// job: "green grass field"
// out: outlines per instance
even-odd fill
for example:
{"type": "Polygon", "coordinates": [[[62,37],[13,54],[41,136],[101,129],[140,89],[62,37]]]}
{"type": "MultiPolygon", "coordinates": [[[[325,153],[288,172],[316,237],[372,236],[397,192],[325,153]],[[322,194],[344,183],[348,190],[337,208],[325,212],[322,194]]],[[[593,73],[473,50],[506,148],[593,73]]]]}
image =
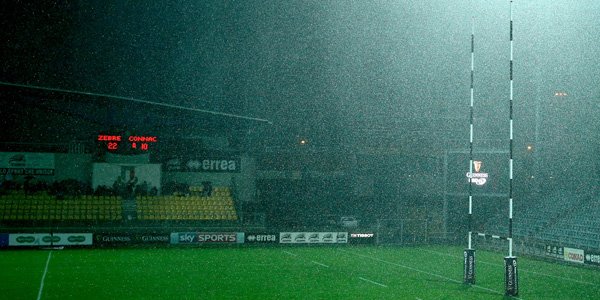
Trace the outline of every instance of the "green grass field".
{"type": "MultiPolygon", "coordinates": [[[[477,251],[477,286],[462,285],[462,248],[430,246],[424,247],[320,247],[245,247],[235,248],[87,249],[0,251],[0,298],[5,299],[424,299],[504,299],[503,254],[477,251]]],[[[519,257],[520,299],[600,299],[600,270],[580,268],[519,257]]]]}

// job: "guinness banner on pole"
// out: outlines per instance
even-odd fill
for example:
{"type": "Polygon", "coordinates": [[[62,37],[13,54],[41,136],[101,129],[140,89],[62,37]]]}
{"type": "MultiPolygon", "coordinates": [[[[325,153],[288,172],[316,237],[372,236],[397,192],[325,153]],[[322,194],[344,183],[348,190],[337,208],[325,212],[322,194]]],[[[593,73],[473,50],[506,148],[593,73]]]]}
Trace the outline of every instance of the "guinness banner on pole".
{"type": "Polygon", "coordinates": [[[476,283],[475,276],[475,250],[473,249],[465,249],[464,252],[464,281],[462,281],[466,284],[474,284],[476,283]]]}
{"type": "Polygon", "coordinates": [[[505,267],[505,294],[508,296],[518,296],[518,278],[517,257],[504,257],[505,267]]]}

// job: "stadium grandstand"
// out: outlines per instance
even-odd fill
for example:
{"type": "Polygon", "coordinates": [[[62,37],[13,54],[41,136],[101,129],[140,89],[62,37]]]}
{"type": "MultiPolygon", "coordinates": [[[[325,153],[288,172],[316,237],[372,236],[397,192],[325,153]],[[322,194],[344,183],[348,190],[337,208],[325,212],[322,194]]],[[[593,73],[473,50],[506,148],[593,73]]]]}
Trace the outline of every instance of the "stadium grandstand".
{"type": "MultiPolygon", "coordinates": [[[[23,119],[26,114],[48,126],[42,129],[26,123],[16,124],[11,132],[4,131],[2,144],[3,180],[0,202],[0,223],[4,232],[36,230],[45,226],[87,226],[100,231],[130,226],[152,230],[165,227],[165,222],[176,227],[201,226],[219,231],[226,228],[241,231],[248,226],[265,230],[343,230],[341,216],[354,216],[359,220],[360,230],[379,233],[378,242],[396,244],[438,241],[459,244],[466,229],[465,202],[467,187],[463,166],[468,164],[464,142],[453,138],[424,151],[424,145],[435,145],[434,141],[446,131],[425,137],[417,131],[403,137],[413,142],[408,148],[385,147],[380,144],[385,140],[395,140],[393,129],[369,135],[374,142],[353,147],[323,146],[297,141],[286,147],[264,146],[259,138],[270,124],[248,135],[249,120],[225,120],[227,124],[236,125],[223,132],[223,117],[213,115],[203,123],[203,129],[191,129],[204,135],[174,134],[154,134],[164,132],[163,126],[184,126],[181,120],[158,118],[148,127],[140,126],[143,118],[155,118],[151,113],[160,114],[151,104],[138,104],[146,113],[132,113],[124,124],[114,124],[115,114],[111,109],[98,114],[110,99],[101,95],[92,96],[94,105],[84,100],[91,97],[64,91],[51,91],[27,87],[3,86],[4,102],[25,103],[29,101],[35,105],[13,107],[9,112],[12,119],[23,119]],[[63,131],[79,127],[73,138],[66,138],[63,131]],[[27,135],[17,133],[35,131],[27,135]],[[134,187],[129,181],[135,178],[134,187]]],[[[546,245],[562,245],[575,248],[596,249],[600,243],[597,209],[598,189],[579,186],[576,190],[555,188],[551,193],[544,192],[541,181],[525,180],[515,183],[525,201],[516,202],[514,231],[519,240],[518,252],[544,254],[546,245]]],[[[500,140],[486,140],[477,145],[485,167],[490,170],[491,183],[476,190],[474,196],[481,199],[474,208],[475,228],[481,232],[506,233],[509,227],[504,218],[508,213],[505,203],[507,181],[499,175],[506,170],[501,157],[507,153],[500,140]]],[[[491,240],[479,242],[494,249],[502,249],[502,243],[491,240]]],[[[194,123],[191,114],[185,122],[194,123]]],[[[523,160],[532,154],[525,151],[523,160]]]]}

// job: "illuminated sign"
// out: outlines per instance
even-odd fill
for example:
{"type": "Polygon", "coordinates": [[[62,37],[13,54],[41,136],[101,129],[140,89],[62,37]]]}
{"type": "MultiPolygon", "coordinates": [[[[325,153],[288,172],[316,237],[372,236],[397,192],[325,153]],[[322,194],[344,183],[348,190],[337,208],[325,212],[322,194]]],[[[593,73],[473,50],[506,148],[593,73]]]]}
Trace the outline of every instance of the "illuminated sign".
{"type": "Polygon", "coordinates": [[[103,134],[99,134],[96,139],[105,149],[111,152],[124,151],[142,151],[144,152],[149,150],[150,144],[159,142],[157,136],[135,135],[123,135],[103,134]]]}
{"type": "Polygon", "coordinates": [[[210,157],[205,158],[201,157],[187,159],[187,160],[175,158],[169,160],[164,164],[167,171],[176,172],[204,172],[227,173],[237,173],[241,171],[241,158],[234,156],[229,157],[210,157]]]}
{"type": "Polygon", "coordinates": [[[467,172],[466,176],[467,176],[469,182],[473,183],[479,186],[483,186],[487,181],[488,175],[489,177],[488,173],[484,173],[480,172],[481,168],[483,164],[482,161],[473,161],[473,170],[476,172],[470,173],[472,172],[467,172]]]}

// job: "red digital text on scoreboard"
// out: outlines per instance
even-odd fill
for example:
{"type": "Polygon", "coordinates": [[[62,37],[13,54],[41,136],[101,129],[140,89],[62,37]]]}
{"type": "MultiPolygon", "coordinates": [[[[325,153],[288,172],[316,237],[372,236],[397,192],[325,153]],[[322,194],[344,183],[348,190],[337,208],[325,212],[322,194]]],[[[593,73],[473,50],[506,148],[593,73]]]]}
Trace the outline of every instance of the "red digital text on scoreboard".
{"type": "Polygon", "coordinates": [[[157,142],[157,137],[155,136],[129,136],[128,139],[129,142],[153,142],[153,143],[157,142]]]}
{"type": "Polygon", "coordinates": [[[121,136],[119,135],[104,135],[100,134],[102,135],[98,135],[97,141],[115,141],[120,142],[121,140],[121,136]]]}
{"type": "Polygon", "coordinates": [[[124,137],[121,135],[117,135],[99,134],[97,138],[97,142],[106,142],[106,149],[110,151],[116,151],[120,149],[126,149],[146,151],[149,149],[149,143],[157,143],[158,139],[156,136],[132,135],[124,137]]]}

